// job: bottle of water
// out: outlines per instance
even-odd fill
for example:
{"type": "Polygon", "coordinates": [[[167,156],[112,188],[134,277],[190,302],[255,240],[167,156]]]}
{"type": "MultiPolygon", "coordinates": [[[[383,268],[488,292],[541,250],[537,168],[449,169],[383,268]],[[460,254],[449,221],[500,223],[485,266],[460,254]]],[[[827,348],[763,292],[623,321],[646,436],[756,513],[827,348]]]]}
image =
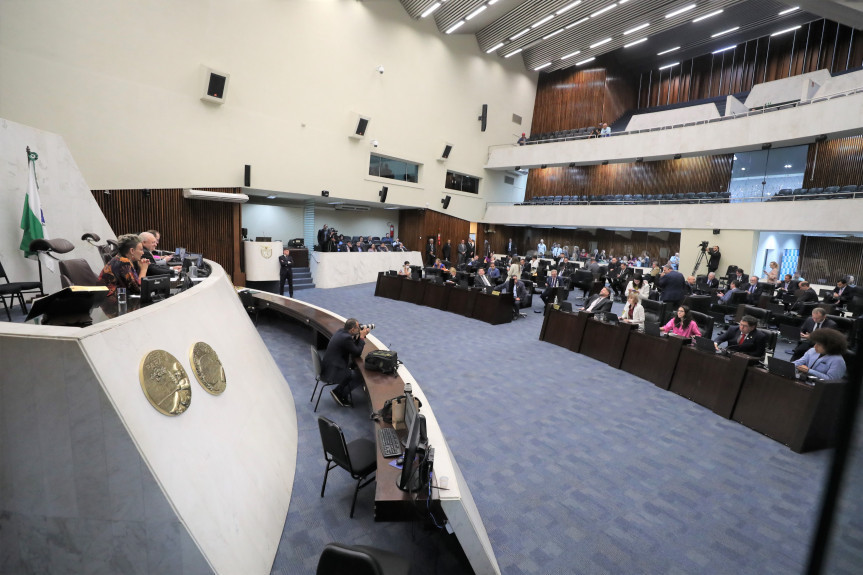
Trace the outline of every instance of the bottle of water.
{"type": "Polygon", "coordinates": [[[195,265],[191,265],[189,268],[189,276],[192,278],[197,278],[198,271],[198,267],[195,265]]]}

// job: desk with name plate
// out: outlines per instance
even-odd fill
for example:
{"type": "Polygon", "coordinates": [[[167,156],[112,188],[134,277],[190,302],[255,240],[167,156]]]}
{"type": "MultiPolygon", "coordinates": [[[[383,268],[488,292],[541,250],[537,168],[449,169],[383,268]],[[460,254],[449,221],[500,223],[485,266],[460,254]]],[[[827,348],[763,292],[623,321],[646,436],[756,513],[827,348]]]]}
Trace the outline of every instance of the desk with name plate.
{"type": "MultiPolygon", "coordinates": [[[[489,539],[468,487],[449,448],[429,402],[422,389],[403,364],[395,377],[366,369],[362,359],[357,359],[357,368],[363,377],[371,411],[381,410],[386,400],[403,395],[406,380],[411,382],[414,396],[422,402],[421,413],[425,416],[429,444],[435,449],[433,485],[437,486],[443,477],[447,478],[446,491],[432,490],[432,507],[445,514],[475,572],[480,573],[500,573],[489,539]]],[[[378,444],[374,515],[376,521],[396,521],[416,519],[418,505],[425,510],[428,491],[411,494],[400,490],[395,483],[401,472],[389,464],[393,460],[384,458],[378,444]]],[[[258,308],[272,311],[308,327],[310,343],[321,349],[325,348],[332,334],[343,327],[345,319],[324,309],[295,300],[263,292],[256,292],[253,297],[258,308]]],[[[387,348],[371,334],[366,339],[363,357],[370,351],[387,348]]],[[[375,441],[379,442],[377,430],[380,426],[391,427],[384,422],[372,422],[375,441]]]]}
{"type": "Polygon", "coordinates": [[[514,300],[512,294],[488,294],[478,289],[466,289],[452,285],[435,283],[431,280],[416,280],[403,276],[397,276],[379,273],[375,292],[376,296],[422,305],[476,319],[495,325],[512,322],[514,300]]]}
{"type": "Polygon", "coordinates": [[[731,419],[786,445],[798,453],[831,447],[835,444],[839,407],[847,384],[843,382],[795,380],[770,374],[760,366],[752,366],[754,359],[740,353],[722,354],[704,352],[690,346],[685,338],[652,336],[631,329],[631,325],[606,324],[588,318],[588,314],[567,312],[548,306],[539,339],[594,358],[650,381],[662,389],[669,390],[711,410],[724,418],[731,419]]]}

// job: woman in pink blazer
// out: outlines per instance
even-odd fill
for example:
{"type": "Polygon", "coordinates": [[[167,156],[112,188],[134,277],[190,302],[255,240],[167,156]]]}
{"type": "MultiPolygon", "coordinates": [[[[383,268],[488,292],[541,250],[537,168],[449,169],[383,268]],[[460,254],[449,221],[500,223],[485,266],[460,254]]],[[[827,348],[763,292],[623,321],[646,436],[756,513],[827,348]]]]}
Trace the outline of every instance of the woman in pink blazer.
{"type": "Polygon", "coordinates": [[[676,335],[689,338],[695,336],[701,336],[701,333],[695,321],[692,319],[690,309],[686,306],[680,305],[675,316],[662,328],[666,333],[670,332],[676,335]]]}

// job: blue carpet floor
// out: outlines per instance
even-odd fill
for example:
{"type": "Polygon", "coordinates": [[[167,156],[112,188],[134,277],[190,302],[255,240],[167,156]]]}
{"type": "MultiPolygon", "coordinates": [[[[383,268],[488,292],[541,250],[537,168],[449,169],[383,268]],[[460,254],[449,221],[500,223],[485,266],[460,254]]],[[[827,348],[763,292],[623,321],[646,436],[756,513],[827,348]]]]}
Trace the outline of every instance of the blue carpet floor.
{"type": "MultiPolygon", "coordinates": [[[[475,498],[503,574],[726,573],[730,574],[801,573],[805,565],[831,450],[799,455],[774,441],[646,381],[538,339],[542,316],[536,313],[511,324],[495,326],[432,309],[373,296],[373,284],[300,292],[297,297],[345,316],[377,324],[374,335],[399,354],[427,396],[475,498]]],[[[374,545],[398,551],[411,559],[416,574],[468,572],[445,533],[408,524],[373,523],[373,487],[361,492],[355,519],[348,518],[353,483],[345,472],[332,474],[324,500],[319,497],[324,465],[312,403],[308,402],[313,382],[306,334],[283,319],[263,318],[258,328],[295,393],[300,429],[300,442],[293,498],[273,573],[313,573],[318,555],[328,541],[374,545]]],[[[324,396],[319,412],[343,425],[348,438],[373,436],[365,405],[344,410],[324,396]]]]}

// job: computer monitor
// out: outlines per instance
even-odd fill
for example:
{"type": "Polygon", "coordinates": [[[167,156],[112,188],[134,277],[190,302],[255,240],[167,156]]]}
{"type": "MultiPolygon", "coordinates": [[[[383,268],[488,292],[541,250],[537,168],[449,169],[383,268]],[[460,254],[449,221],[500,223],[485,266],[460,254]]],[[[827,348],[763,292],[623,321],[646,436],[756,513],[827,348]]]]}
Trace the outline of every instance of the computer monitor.
{"type": "Polygon", "coordinates": [[[408,431],[401,474],[397,479],[397,487],[404,491],[415,492],[425,487],[430,479],[431,465],[429,456],[430,450],[425,433],[425,417],[417,412],[415,404],[410,393],[406,393],[405,421],[408,431]]]}
{"type": "Polygon", "coordinates": [[[199,268],[203,267],[203,259],[202,254],[187,253],[183,260],[183,271],[188,272],[190,267],[193,265],[199,268]]]}
{"type": "Polygon", "coordinates": [[[144,304],[160,301],[169,297],[171,288],[170,281],[170,276],[163,275],[141,278],[141,303],[144,304]]]}

